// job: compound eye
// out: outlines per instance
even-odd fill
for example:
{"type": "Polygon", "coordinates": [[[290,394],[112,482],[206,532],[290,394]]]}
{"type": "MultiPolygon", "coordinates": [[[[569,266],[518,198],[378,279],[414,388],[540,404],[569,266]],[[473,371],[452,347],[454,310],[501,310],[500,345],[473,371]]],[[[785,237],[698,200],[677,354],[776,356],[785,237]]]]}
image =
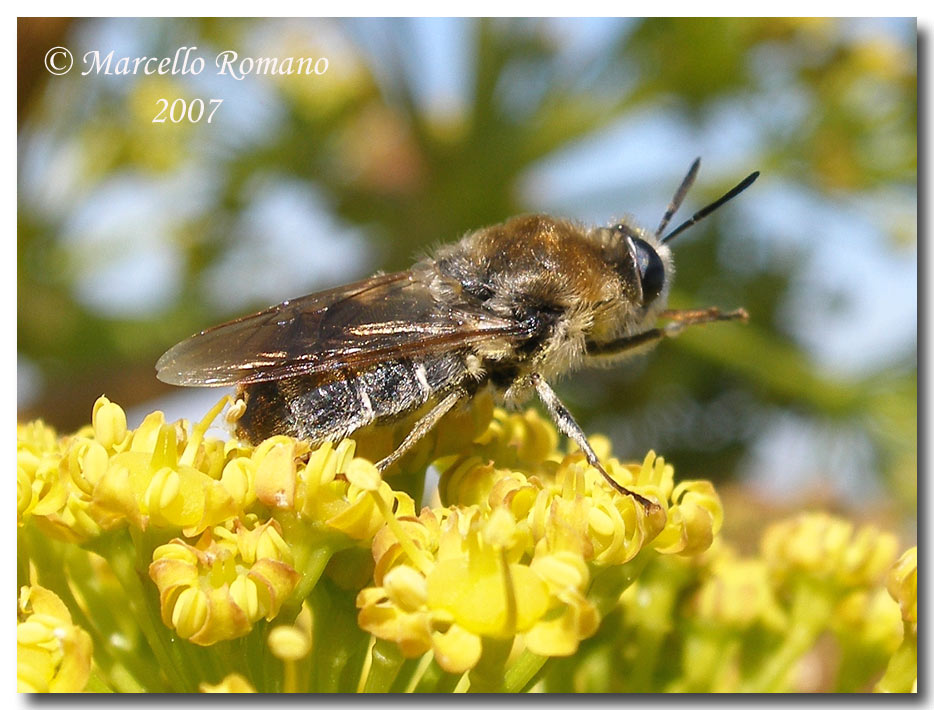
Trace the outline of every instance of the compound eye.
{"type": "Polygon", "coordinates": [[[635,248],[636,264],[640,279],[642,290],[642,305],[646,306],[658,297],[664,287],[665,275],[663,262],[653,247],[640,238],[636,237],[631,239],[635,248]]]}

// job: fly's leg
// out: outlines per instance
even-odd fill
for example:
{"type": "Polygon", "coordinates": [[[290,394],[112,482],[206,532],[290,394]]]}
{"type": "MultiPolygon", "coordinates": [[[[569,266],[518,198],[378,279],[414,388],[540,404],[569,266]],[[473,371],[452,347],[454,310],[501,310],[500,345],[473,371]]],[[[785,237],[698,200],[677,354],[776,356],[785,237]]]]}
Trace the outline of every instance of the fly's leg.
{"type": "Polygon", "coordinates": [[[394,451],[375,464],[380,471],[385,470],[414,447],[437,423],[440,419],[460,401],[468,396],[466,391],[459,388],[450,392],[417,422],[402,442],[394,451]]]}
{"type": "Polygon", "coordinates": [[[626,351],[642,347],[670,337],[676,337],[685,327],[713,322],[738,320],[743,321],[748,320],[748,313],[743,309],[725,312],[716,307],[701,309],[673,310],[664,311],[659,315],[672,321],[664,326],[650,329],[646,331],[605,343],[588,342],[586,347],[588,356],[610,356],[622,354],[626,351]]]}
{"type": "Polygon", "coordinates": [[[585,455],[589,464],[599,471],[606,481],[617,491],[622,494],[631,496],[643,506],[648,514],[660,512],[660,505],[624,487],[616,481],[606,472],[589,443],[584,432],[574,419],[570,412],[560,400],[556,394],[538,373],[531,375],[531,381],[538,394],[559,430],[575,442],[585,455]]]}
{"type": "MultiPolygon", "coordinates": [[[[698,309],[666,310],[661,312],[660,317],[670,319],[682,327],[698,324],[721,321],[739,320],[744,322],[748,320],[748,313],[742,308],[727,312],[722,312],[718,307],[708,307],[710,308],[698,309]]],[[[668,328],[675,324],[669,324],[668,328]]]]}

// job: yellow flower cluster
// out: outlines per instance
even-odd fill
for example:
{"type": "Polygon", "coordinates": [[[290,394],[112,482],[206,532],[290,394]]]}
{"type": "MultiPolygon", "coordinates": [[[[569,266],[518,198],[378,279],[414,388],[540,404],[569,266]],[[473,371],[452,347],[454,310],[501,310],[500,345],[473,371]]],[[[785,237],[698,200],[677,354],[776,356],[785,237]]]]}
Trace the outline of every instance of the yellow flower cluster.
{"type": "MultiPolygon", "coordinates": [[[[638,670],[623,680],[615,690],[639,693],[658,686],[662,677],[669,692],[784,692],[809,689],[806,663],[814,663],[817,640],[833,650],[852,690],[864,689],[874,684],[883,665],[899,647],[902,637],[898,607],[881,584],[895,554],[895,537],[872,526],[858,527],[843,519],[815,511],[777,522],[765,528],[759,556],[745,556],[719,537],[707,552],[691,557],[660,557],[651,561],[633,585],[622,594],[623,622],[619,645],[602,649],[605,658],[639,658],[638,670]],[[659,649],[670,645],[680,647],[680,665],[658,663],[645,649],[659,649]]],[[[890,590],[897,599],[911,599],[911,583],[902,584],[911,575],[897,565],[889,575],[890,590]]],[[[574,689],[608,690],[592,678],[583,674],[574,689]]],[[[911,657],[902,666],[913,667],[911,657]]]]}
{"type": "Polygon", "coordinates": [[[555,450],[557,438],[552,427],[533,412],[512,415],[498,410],[488,430],[455,460],[447,460],[440,487],[441,496],[452,504],[422,511],[417,515],[396,513],[376,535],[373,544],[375,586],[362,590],[357,599],[360,626],[379,638],[396,642],[406,658],[431,651],[440,667],[450,673],[462,673],[477,666],[486,640],[517,641],[516,647],[543,656],[567,656],[575,653],[581,640],[594,634],[601,615],[588,596],[594,576],[607,567],[624,565],[646,547],[660,553],[694,553],[707,547],[721,524],[722,511],[716,494],[708,482],[687,482],[674,486],[672,467],[650,452],[642,465],[623,465],[615,459],[606,460],[607,469],[621,484],[660,503],[662,514],[648,514],[640,503],[611,489],[578,451],[564,456],[555,450]]]}
{"type": "Polygon", "coordinates": [[[390,505],[398,494],[382,481],[374,465],[366,459],[355,457],[356,442],[347,438],[336,445],[326,442],[312,452],[307,443],[281,436],[274,436],[261,443],[250,456],[257,499],[270,510],[296,512],[304,520],[318,528],[339,532],[355,540],[368,542],[383,524],[379,503],[390,505]],[[378,501],[371,496],[367,482],[373,480],[378,501]]]}
{"type": "Polygon", "coordinates": [[[291,553],[274,520],[250,528],[238,522],[232,532],[221,525],[205,532],[194,546],[178,539],[156,548],[149,570],[150,577],[159,589],[162,617],[165,624],[175,629],[179,636],[202,646],[245,635],[259,618],[273,619],[297,583],[299,575],[291,565],[291,553]]]}
{"type": "Polygon", "coordinates": [[[698,619],[724,627],[744,630],[760,624],[766,629],[779,630],[786,626],[787,618],[777,601],[769,579],[768,569],[763,560],[756,558],[742,558],[732,547],[720,546],[706,568],[700,585],[692,599],[692,610],[698,619]]]}
{"type": "Polygon", "coordinates": [[[103,396],[93,405],[92,426],[60,439],[40,422],[18,427],[18,508],[20,525],[31,515],[53,536],[72,542],[84,542],[125,523],[144,530],[152,526],[179,530],[190,536],[238,515],[238,505],[224,476],[225,442],[204,439],[204,434],[223,405],[223,401],[201,422],[193,427],[183,421],[168,425],[161,411],[150,414],[136,431],[128,431],[124,411],[103,396]]]}
{"type": "Polygon", "coordinates": [[[895,536],[821,513],[806,513],[768,528],[758,557],[744,558],[716,537],[722,522],[721,502],[709,481],[675,481],[673,468],[651,451],[639,465],[619,462],[602,436],[590,439],[606,470],[620,485],[658,504],[650,507],[613,489],[578,450],[562,451],[553,425],[533,410],[509,415],[484,401],[445,420],[383,478],[369,456],[398,442],[395,428],[312,448],[305,442],[277,435],[255,446],[206,436],[228,399],[223,399],[199,423],[169,422],[157,411],[132,430],[121,407],[102,397],[93,406],[91,425],[63,438],[40,422],[18,426],[18,522],[21,527],[19,657],[21,691],[75,691],[85,687],[233,692],[329,688],[519,690],[547,677],[546,689],[608,689],[600,685],[620,659],[631,659],[616,690],[786,690],[792,687],[796,664],[829,629],[846,652],[891,661],[879,690],[902,691],[916,686],[917,555],[912,549],[893,567],[895,536]],[[419,507],[425,466],[441,474],[429,506],[419,507]],[[92,665],[92,636],[72,622],[72,614],[103,644],[99,665],[92,665]],[[545,671],[552,659],[575,673],[574,682],[545,671]],[[222,643],[247,636],[236,646],[251,656],[245,662],[222,643]],[[681,671],[677,660],[661,661],[663,648],[681,655],[681,671]],[[266,678],[270,663],[279,664],[281,678],[266,678]],[[110,610],[109,598],[122,591],[125,597],[110,610]],[[601,624],[620,633],[596,634],[601,624]]]}
{"type": "Polygon", "coordinates": [[[271,516],[300,521],[309,537],[338,539],[334,549],[360,541],[367,545],[384,521],[379,505],[392,506],[398,494],[380,479],[371,462],[354,456],[355,442],[348,440],[311,450],[306,443],[283,437],[273,437],[254,448],[236,442],[208,438],[204,435],[227,401],[222,399],[202,421],[192,426],[185,420],[168,424],[160,411],[148,415],[137,430],[128,430],[124,411],[102,396],[94,405],[91,426],[62,439],[40,421],[18,426],[18,521],[21,526],[31,521],[53,538],[72,543],[90,543],[107,532],[124,527],[180,536],[154,550],[149,573],[159,589],[162,619],[182,637],[203,645],[244,635],[259,618],[273,619],[302,576],[294,566],[292,545],[283,539],[281,527],[271,516]],[[365,482],[375,480],[376,502],[365,482]]]}
{"type": "MultiPolygon", "coordinates": [[[[253,510],[297,512],[308,523],[360,540],[369,540],[383,523],[373,499],[349,480],[346,472],[373,468],[369,461],[354,456],[355,442],[346,439],[335,446],[328,443],[312,451],[306,443],[278,435],[253,448],[237,442],[206,438],[205,433],[226,402],[222,400],[202,421],[193,426],[184,420],[169,424],[161,412],[151,413],[135,431],[127,430],[124,410],[102,396],[93,407],[93,426],[84,428],[75,435],[58,438],[53,430],[39,422],[18,426],[18,523],[33,519],[57,538],[80,543],[125,524],[141,530],[153,528],[178,531],[190,539],[213,527],[228,523],[253,510]]],[[[386,483],[378,485],[381,499],[391,504],[394,493],[386,483]]]]}
{"type": "Polygon", "coordinates": [[[824,513],[804,513],[794,518],[771,526],[763,538],[762,553],[772,573],[778,581],[806,577],[815,582],[843,590],[873,586],[878,583],[894,561],[898,543],[895,536],[870,525],[857,529],[852,522],[824,513]]]}
{"type": "Polygon", "coordinates": [[[17,688],[19,692],[77,692],[83,690],[91,671],[92,642],[88,633],[74,623],[66,605],[51,591],[40,586],[23,586],[19,597],[17,635],[17,688]]]}

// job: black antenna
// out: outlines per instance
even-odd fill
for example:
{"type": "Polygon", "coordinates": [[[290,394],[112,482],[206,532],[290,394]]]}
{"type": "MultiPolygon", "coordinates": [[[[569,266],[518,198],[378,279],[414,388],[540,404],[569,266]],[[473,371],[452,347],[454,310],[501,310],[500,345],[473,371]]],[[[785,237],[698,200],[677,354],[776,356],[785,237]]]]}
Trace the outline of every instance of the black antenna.
{"type": "Polygon", "coordinates": [[[698,211],[689,219],[680,225],[661,240],[664,244],[673,239],[679,234],[698,222],[727,202],[735,197],[751,185],[758,177],[760,173],[757,171],[751,174],[725,194],[717,200],[698,211]]]}
{"type": "Polygon", "coordinates": [[[687,174],[672,199],[655,233],[656,238],[660,236],[667,226],[670,220],[683,202],[683,200],[694,181],[698,172],[700,165],[700,156],[692,164],[687,174]]]}

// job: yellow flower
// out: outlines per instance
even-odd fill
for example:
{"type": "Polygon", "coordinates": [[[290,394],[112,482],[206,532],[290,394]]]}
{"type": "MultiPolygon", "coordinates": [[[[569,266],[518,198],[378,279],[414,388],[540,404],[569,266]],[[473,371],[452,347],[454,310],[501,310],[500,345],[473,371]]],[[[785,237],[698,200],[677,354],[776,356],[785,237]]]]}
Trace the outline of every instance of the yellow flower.
{"type": "Polygon", "coordinates": [[[126,416],[122,408],[102,396],[95,402],[92,412],[92,425],[95,437],[105,449],[111,450],[123,443],[127,435],[127,423],[126,416]]]}
{"type": "Polygon", "coordinates": [[[884,675],[877,685],[875,690],[883,692],[917,692],[918,679],[917,640],[917,547],[912,547],[903,554],[889,572],[887,579],[887,591],[900,607],[904,633],[901,645],[892,656],[884,675]]]}
{"type": "MultiPolygon", "coordinates": [[[[266,486],[267,492],[260,494],[260,499],[266,501],[270,492],[287,502],[287,507],[294,508],[307,520],[343,533],[355,540],[370,541],[385,522],[378,504],[391,505],[406,494],[394,492],[387,483],[383,482],[375,466],[368,460],[354,456],[356,445],[353,440],[345,439],[336,446],[327,441],[308,455],[306,465],[295,460],[295,451],[288,450],[288,445],[280,443],[277,447],[286,449],[277,454],[281,459],[285,474],[278,477],[276,486],[266,486]]],[[[263,464],[260,464],[260,471],[257,475],[257,492],[263,487],[263,464]]]]}
{"type": "MultiPolygon", "coordinates": [[[[180,638],[204,646],[246,635],[260,619],[273,620],[300,581],[288,535],[304,535],[294,548],[309,587],[327,567],[332,577],[358,590],[372,574],[372,584],[357,593],[358,622],[365,631],[396,644],[405,658],[430,653],[443,670],[457,675],[471,670],[470,683],[479,689],[497,684],[497,666],[509,657],[571,656],[597,629],[616,581],[591,587],[600,574],[634,559],[641,552],[694,555],[711,545],[723,515],[713,486],[701,481],[675,483],[673,468],[650,452],[641,464],[624,464],[612,457],[608,439],[592,440],[608,472],[619,484],[659,503],[649,510],[634,497],[617,493],[579,451],[562,452],[554,426],[532,410],[517,415],[481,407],[451,416],[396,468],[433,462],[443,472],[438,492],[447,505],[417,511],[411,496],[393,489],[352,439],[310,447],[309,443],[277,435],[255,446],[206,438],[206,431],[227,401],[222,399],[199,423],[167,422],[161,412],[151,413],[136,430],[129,430],[121,407],[102,397],[94,406],[93,425],[61,440],[38,423],[19,432],[18,510],[22,521],[34,519],[70,540],[81,541],[119,525],[178,530],[182,536],[155,549],[148,573],[158,589],[161,618],[180,638]],[[354,574],[331,574],[334,563],[353,561],[354,574]],[[353,558],[369,546],[373,562],[353,558]]],[[[285,688],[299,689],[299,661],[309,653],[310,629],[296,624],[272,628],[268,648],[284,662],[285,688]]],[[[241,677],[229,676],[218,686],[201,685],[204,690],[250,687],[241,677]]]]}
{"type": "Polygon", "coordinates": [[[271,630],[268,639],[269,648],[278,659],[285,661],[297,661],[307,656],[311,649],[311,640],[310,636],[294,626],[282,625],[271,630]]]}
{"type": "Polygon", "coordinates": [[[502,508],[492,512],[488,517],[479,515],[479,509],[451,510],[441,530],[442,538],[436,562],[426,579],[426,603],[428,607],[450,617],[459,626],[479,636],[494,638],[508,638],[531,628],[547,612],[549,597],[547,585],[528,565],[513,561],[523,550],[514,546],[517,536],[513,534],[514,522],[502,508]]]}
{"type": "Polygon", "coordinates": [[[668,509],[666,525],[662,532],[653,540],[652,545],[658,552],[666,554],[695,554],[707,549],[722,526],[723,512],[719,497],[710,481],[683,481],[676,486],[671,494],[672,507],[668,509]]]}
{"type": "MultiPolygon", "coordinates": [[[[240,510],[237,502],[245,502],[244,487],[249,491],[249,483],[236,487],[220,479],[225,466],[225,452],[222,442],[204,440],[204,434],[225,403],[225,397],[203,420],[193,427],[183,420],[174,424],[166,424],[161,411],[149,415],[137,431],[126,434],[121,441],[120,451],[111,455],[105,472],[100,475],[93,488],[93,499],[99,518],[109,515],[123,517],[134,526],[145,529],[149,526],[179,528],[187,536],[197,535],[208,528],[235,517],[240,510]],[[235,500],[232,490],[239,496],[235,500]]],[[[103,406],[95,405],[98,412],[108,412],[112,418],[121,419],[115,413],[117,406],[108,402],[103,406]]]]}
{"type": "Polygon", "coordinates": [[[918,613],[917,604],[917,547],[915,546],[906,551],[893,566],[887,577],[887,589],[892,598],[898,602],[903,620],[908,630],[912,633],[917,634],[918,613]]]}
{"type": "Polygon", "coordinates": [[[163,621],[182,637],[200,645],[209,645],[218,641],[239,637],[249,632],[254,622],[261,618],[273,619],[297,583],[300,576],[292,566],[291,553],[276,522],[270,521],[249,529],[239,523],[233,533],[222,526],[206,531],[195,546],[178,539],[155,550],[148,573],[160,591],[160,604],[163,621]]]}
{"type": "Polygon", "coordinates": [[[430,514],[421,534],[413,536],[432,547],[413,565],[394,544],[383,548],[383,557],[377,560],[377,587],[363,590],[357,598],[360,626],[378,637],[396,642],[405,656],[414,657],[432,649],[439,666],[452,673],[461,673],[473,667],[480,658],[481,638],[511,638],[534,627],[549,609],[549,596],[547,584],[526,564],[511,560],[522,554],[523,546],[518,542],[512,518],[502,509],[486,517],[476,508],[444,510],[441,526],[435,526],[430,514]],[[382,573],[383,558],[391,554],[398,563],[382,573]],[[433,541],[427,537],[433,533],[438,535],[433,541]]]}
{"type": "Polygon", "coordinates": [[[40,421],[17,426],[17,502],[18,524],[22,525],[30,515],[43,516],[57,512],[64,505],[68,492],[67,488],[62,481],[59,466],[61,455],[55,432],[40,421]]]}
{"type": "Polygon", "coordinates": [[[65,604],[50,590],[36,585],[22,588],[19,601],[19,617],[17,627],[17,686],[19,692],[77,692],[83,690],[90,674],[91,666],[92,642],[87,632],[75,625],[65,604]]]}
{"type": "Polygon", "coordinates": [[[255,488],[258,499],[273,510],[279,509],[288,510],[293,509],[295,502],[296,475],[299,460],[309,452],[309,445],[284,436],[274,436],[260,443],[252,453],[251,460],[256,469],[255,478],[255,488]]]}
{"type": "Polygon", "coordinates": [[[57,439],[53,431],[40,422],[18,427],[18,479],[18,521],[22,525],[27,516],[34,517],[45,532],[57,538],[72,542],[83,542],[99,534],[102,528],[93,508],[90,492],[107,467],[108,454],[101,444],[91,438],[79,435],[57,439]]]}
{"type": "Polygon", "coordinates": [[[414,657],[432,649],[439,665],[450,673],[461,673],[474,667],[480,658],[483,638],[502,639],[521,637],[526,648],[544,655],[571,655],[581,640],[595,632],[600,618],[585,595],[590,579],[588,567],[578,548],[579,536],[571,535],[567,544],[554,541],[537,545],[527,520],[517,520],[507,507],[485,508],[471,506],[427,511],[418,517],[394,521],[374,538],[375,579],[378,587],[363,590],[358,596],[359,624],[378,637],[397,642],[405,656],[414,657]]]}
{"type": "Polygon", "coordinates": [[[539,464],[555,455],[558,442],[558,435],[551,423],[543,418],[534,408],[520,413],[510,413],[498,407],[493,414],[493,419],[484,433],[475,439],[479,454],[496,462],[503,467],[518,467],[522,468],[539,464]]]}
{"type": "Polygon", "coordinates": [[[884,589],[876,589],[872,591],[860,590],[851,593],[836,607],[831,619],[831,626],[838,636],[849,638],[863,646],[877,647],[890,656],[895,651],[901,642],[903,633],[901,617],[898,606],[884,589]]]}
{"type": "Polygon", "coordinates": [[[786,616],[775,598],[769,579],[769,570],[762,560],[754,558],[740,558],[732,549],[724,548],[711,561],[708,574],[694,596],[692,608],[698,618],[736,629],[745,629],[755,624],[760,624],[774,631],[782,630],[787,624],[786,616]]]}
{"type": "Polygon", "coordinates": [[[856,530],[852,523],[825,513],[803,513],[795,518],[777,523],[769,527],[763,535],[762,553],[773,574],[780,581],[794,575],[803,575],[815,580],[819,580],[841,590],[872,586],[879,581],[894,559],[897,542],[895,536],[868,525],[856,530]]]}

